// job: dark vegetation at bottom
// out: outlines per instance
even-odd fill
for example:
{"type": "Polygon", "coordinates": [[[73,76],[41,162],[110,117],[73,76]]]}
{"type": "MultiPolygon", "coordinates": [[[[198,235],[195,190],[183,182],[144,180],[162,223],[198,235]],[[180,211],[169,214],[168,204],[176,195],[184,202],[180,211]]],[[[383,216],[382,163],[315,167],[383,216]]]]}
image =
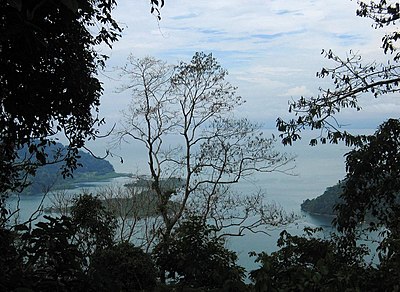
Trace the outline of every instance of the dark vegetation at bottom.
{"type": "Polygon", "coordinates": [[[351,237],[332,235],[330,239],[323,239],[316,236],[317,229],[305,229],[304,236],[294,236],[283,230],[278,241],[279,250],[270,254],[263,252],[250,254],[259,265],[258,269],[249,272],[251,284],[245,284],[246,271],[236,263],[238,255],[225,247],[225,241],[217,236],[210,225],[205,224],[200,218],[193,216],[185,219],[175,230],[167,247],[161,239],[150,254],[128,242],[115,242],[114,235],[117,226],[115,217],[104,207],[99,199],[86,193],[78,197],[71,208],[70,216],[53,217],[45,216],[45,221],[37,223],[34,228],[29,225],[20,225],[12,229],[0,228],[0,291],[7,291],[341,291],[396,291],[399,287],[400,272],[399,268],[400,258],[398,254],[399,242],[396,238],[387,238],[386,248],[390,253],[382,253],[379,264],[375,266],[364,262],[364,256],[370,252],[365,246],[356,246],[351,237]],[[166,283],[160,282],[162,270],[166,279],[166,283]]]}

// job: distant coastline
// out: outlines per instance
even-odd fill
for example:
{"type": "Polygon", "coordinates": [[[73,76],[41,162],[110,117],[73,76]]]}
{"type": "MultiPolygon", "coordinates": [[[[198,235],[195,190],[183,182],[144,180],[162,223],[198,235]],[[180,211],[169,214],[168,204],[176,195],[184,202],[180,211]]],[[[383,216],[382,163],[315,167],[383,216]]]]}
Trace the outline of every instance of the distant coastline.
{"type": "Polygon", "coordinates": [[[344,186],[344,182],[339,182],[335,185],[327,188],[323,194],[313,199],[306,199],[301,205],[301,210],[306,212],[310,214],[310,215],[327,216],[332,218],[336,217],[336,213],[333,206],[342,202],[340,198],[344,186]]]}
{"type": "Polygon", "coordinates": [[[111,181],[113,179],[121,177],[132,177],[132,174],[128,173],[119,173],[113,172],[102,174],[98,174],[95,172],[86,172],[88,173],[83,173],[76,176],[77,177],[63,179],[60,183],[58,183],[52,187],[52,191],[67,189],[69,190],[84,186],[83,184],[93,183],[94,186],[96,183],[103,182],[111,181]]]}
{"type": "MultiPolygon", "coordinates": [[[[117,173],[111,163],[104,159],[97,158],[87,152],[79,151],[79,157],[77,161],[77,168],[70,174],[73,176],[64,178],[62,172],[64,165],[62,161],[56,163],[52,163],[56,153],[66,153],[67,149],[62,143],[57,143],[46,149],[46,159],[50,163],[38,167],[34,176],[29,176],[28,178],[29,186],[25,188],[21,195],[32,195],[45,193],[51,191],[66,189],[73,189],[83,183],[94,183],[106,181],[120,177],[131,177],[132,175],[128,173],[117,173]]],[[[20,149],[19,157],[25,157],[28,149],[20,149]]]]}
{"type": "Polygon", "coordinates": [[[313,212],[309,212],[302,209],[302,211],[303,211],[312,216],[318,216],[323,217],[332,218],[332,219],[337,217],[337,215],[333,214],[328,214],[313,212]]]}

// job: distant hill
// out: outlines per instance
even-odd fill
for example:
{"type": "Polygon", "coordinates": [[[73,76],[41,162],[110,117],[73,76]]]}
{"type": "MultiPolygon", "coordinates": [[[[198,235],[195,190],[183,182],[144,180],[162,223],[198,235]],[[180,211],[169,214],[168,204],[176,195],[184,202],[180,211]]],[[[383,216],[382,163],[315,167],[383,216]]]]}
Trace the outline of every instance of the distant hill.
{"type": "Polygon", "coordinates": [[[340,182],[333,186],[326,189],[324,193],[316,198],[310,200],[310,199],[305,200],[301,205],[301,209],[309,213],[315,214],[328,215],[332,216],[336,214],[333,209],[334,206],[343,201],[339,197],[342,192],[344,186],[344,182],[340,182]]]}
{"type": "MultiPolygon", "coordinates": [[[[125,176],[127,174],[120,174],[116,173],[114,168],[110,162],[104,159],[99,159],[86,152],[79,151],[79,156],[78,163],[82,165],[77,168],[73,173],[73,178],[69,178],[63,179],[61,174],[62,162],[42,166],[37,169],[35,176],[28,179],[31,183],[23,192],[23,194],[36,194],[41,193],[51,188],[51,190],[73,188],[79,183],[87,182],[102,181],[116,177],[125,176]]],[[[57,143],[46,148],[46,153],[51,161],[56,152],[66,153],[66,147],[60,143],[57,143]]],[[[19,152],[20,157],[24,157],[24,153],[22,153],[28,149],[23,149],[19,152]]]]}
{"type": "MultiPolygon", "coordinates": [[[[330,216],[335,216],[337,215],[333,209],[335,205],[339,203],[343,203],[343,201],[340,197],[343,191],[345,185],[345,181],[342,181],[332,187],[328,187],[324,193],[316,198],[310,200],[310,199],[305,200],[301,205],[302,210],[311,214],[325,215],[330,216]]],[[[374,220],[374,216],[372,214],[370,210],[367,210],[365,217],[366,221],[374,220]]],[[[400,193],[397,199],[400,203],[400,193]]]]}

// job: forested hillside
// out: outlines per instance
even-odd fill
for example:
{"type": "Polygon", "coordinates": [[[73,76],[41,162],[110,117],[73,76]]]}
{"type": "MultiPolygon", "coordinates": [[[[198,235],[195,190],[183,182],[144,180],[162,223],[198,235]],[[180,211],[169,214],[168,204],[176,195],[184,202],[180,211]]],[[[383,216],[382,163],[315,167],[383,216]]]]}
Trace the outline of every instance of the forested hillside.
{"type": "Polygon", "coordinates": [[[343,190],[344,182],[340,182],[335,185],[327,188],[323,194],[313,199],[308,199],[304,201],[301,205],[301,209],[304,211],[315,214],[328,215],[335,215],[334,209],[333,209],[335,205],[342,201],[339,197],[343,190]]]}
{"type": "MultiPolygon", "coordinates": [[[[114,167],[107,160],[95,158],[87,152],[79,151],[78,156],[79,156],[78,161],[79,166],[73,173],[73,177],[70,177],[63,179],[62,170],[63,163],[61,162],[51,164],[47,164],[38,168],[36,172],[35,176],[29,176],[28,179],[31,183],[23,192],[23,194],[35,194],[44,192],[50,189],[70,188],[75,186],[78,183],[102,180],[113,177],[120,176],[119,174],[115,173],[114,167]]],[[[57,143],[46,149],[46,154],[49,159],[53,160],[58,155],[62,155],[67,152],[66,147],[60,143],[57,143]]],[[[19,157],[26,157],[27,148],[20,150],[19,157]]]]}

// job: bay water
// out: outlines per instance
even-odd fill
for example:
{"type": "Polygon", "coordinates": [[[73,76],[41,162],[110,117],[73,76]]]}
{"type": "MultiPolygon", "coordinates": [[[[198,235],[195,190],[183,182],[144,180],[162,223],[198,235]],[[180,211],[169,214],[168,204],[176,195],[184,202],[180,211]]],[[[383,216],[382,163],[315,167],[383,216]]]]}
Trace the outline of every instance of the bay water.
{"type": "MultiPolygon", "coordinates": [[[[278,150],[296,156],[295,163],[296,167],[288,174],[275,172],[262,174],[258,173],[253,176],[242,181],[234,187],[240,193],[249,193],[261,190],[264,194],[266,202],[273,202],[281,206],[288,212],[293,212],[299,217],[292,224],[267,229],[268,234],[247,232],[245,236],[230,238],[227,243],[227,247],[237,252],[239,257],[238,263],[243,266],[249,271],[257,267],[253,259],[247,254],[251,251],[259,252],[263,251],[270,252],[277,250],[276,242],[281,232],[285,229],[293,234],[302,234],[303,227],[325,227],[329,233],[332,218],[321,216],[314,216],[300,212],[300,205],[304,200],[314,198],[322,194],[326,188],[335,184],[345,176],[344,155],[352,149],[342,145],[320,145],[312,147],[308,144],[310,136],[316,134],[310,133],[292,146],[284,146],[277,144],[278,150]]],[[[146,160],[143,152],[129,150],[129,144],[119,151],[126,162],[122,165],[115,161],[111,160],[117,172],[146,173],[146,160]]],[[[16,209],[17,203],[20,210],[20,220],[24,222],[37,208],[42,201],[44,208],[51,205],[50,195],[44,198],[40,194],[9,199],[9,205],[11,209],[16,209]]],[[[118,178],[107,182],[80,184],[75,189],[67,191],[74,193],[84,190],[94,193],[99,186],[114,183],[125,183],[128,178],[118,178]]]]}

